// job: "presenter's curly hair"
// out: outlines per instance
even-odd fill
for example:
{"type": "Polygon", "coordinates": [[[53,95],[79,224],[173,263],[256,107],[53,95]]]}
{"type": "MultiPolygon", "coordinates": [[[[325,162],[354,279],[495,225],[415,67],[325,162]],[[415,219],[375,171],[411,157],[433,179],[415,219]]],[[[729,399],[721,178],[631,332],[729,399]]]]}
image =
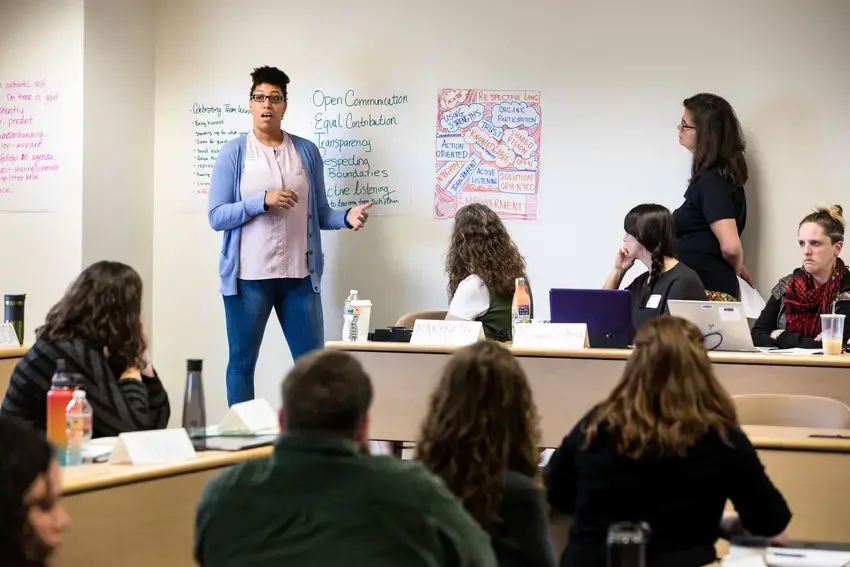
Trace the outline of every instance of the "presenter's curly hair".
{"type": "Polygon", "coordinates": [[[139,274],[131,267],[120,262],[100,261],[86,268],[70,286],[63,297],[48,312],[44,325],[36,330],[37,338],[45,341],[78,340],[99,351],[107,350],[111,366],[122,371],[129,367],[144,368],[147,364],[143,358],[147,347],[141,324],[141,314],[143,285],[139,274]]]}
{"type": "Polygon", "coordinates": [[[448,290],[449,300],[453,297],[459,284],[469,275],[478,275],[487,286],[489,293],[513,296],[516,277],[526,278],[527,285],[526,263],[498,215],[484,204],[475,203],[463,207],[457,211],[450,240],[449,249],[446,258],[445,268],[449,277],[448,290]]]}
{"type": "Polygon", "coordinates": [[[440,383],[431,397],[428,415],[422,427],[416,450],[416,458],[442,479],[448,488],[461,500],[472,517],[490,534],[499,534],[502,522],[499,512],[504,492],[505,474],[510,471],[522,474],[534,479],[538,479],[539,445],[539,417],[525,373],[511,352],[495,341],[482,341],[456,352],[445,368],[440,383]]]}
{"type": "Polygon", "coordinates": [[[287,91],[287,86],[290,82],[290,78],[281,70],[276,67],[263,66],[256,69],[251,73],[252,83],[251,90],[249,96],[253,94],[258,85],[263,84],[268,84],[280,88],[285,102],[288,98],[287,91]]]}

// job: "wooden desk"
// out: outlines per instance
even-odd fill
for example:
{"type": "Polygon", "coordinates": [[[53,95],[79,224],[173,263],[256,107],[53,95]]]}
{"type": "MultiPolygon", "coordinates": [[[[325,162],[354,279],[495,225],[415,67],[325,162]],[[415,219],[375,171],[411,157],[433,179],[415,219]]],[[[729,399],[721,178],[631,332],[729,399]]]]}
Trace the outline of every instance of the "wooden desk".
{"type": "MultiPolygon", "coordinates": [[[[784,494],[795,516],[791,526],[793,538],[826,541],[850,541],[850,494],[846,489],[850,476],[850,440],[810,439],[808,435],[825,431],[799,428],[745,427],[774,482],[784,494]]],[[[370,415],[370,438],[390,441],[414,441],[427,411],[429,398],[450,355],[456,349],[448,347],[419,347],[401,343],[350,343],[330,342],[326,348],[349,351],[363,363],[373,382],[374,399],[370,415]]],[[[555,448],[591,406],[606,397],[619,379],[630,351],[588,349],[580,351],[555,352],[513,349],[528,376],[541,417],[542,445],[555,448]]],[[[836,398],[850,404],[850,356],[797,356],[727,353],[710,353],[718,378],[731,394],[772,392],[818,395],[836,398]]]]}
{"type": "Polygon", "coordinates": [[[205,483],[224,468],[240,461],[261,458],[271,453],[271,446],[238,452],[200,452],[196,460],[172,465],[137,467],[126,465],[95,464],[63,469],[64,503],[71,517],[71,524],[57,562],[57,567],[75,567],[83,564],[92,567],[191,567],[195,565],[193,558],[195,509],[205,483]]]}
{"type": "Polygon", "coordinates": [[[12,372],[18,362],[28,349],[28,347],[7,347],[5,348],[0,348],[0,402],[4,397],[8,387],[12,372]]]}
{"type": "MultiPolygon", "coordinates": [[[[375,439],[391,441],[411,441],[416,439],[427,408],[427,401],[438,382],[443,369],[455,347],[416,346],[405,343],[357,343],[327,342],[326,348],[351,352],[364,366],[371,378],[375,393],[370,419],[370,435],[375,439]]],[[[543,446],[557,447],[564,436],[593,405],[606,397],[619,380],[631,350],[586,349],[569,351],[548,351],[528,349],[512,349],[528,376],[540,414],[543,446]]],[[[710,353],[719,380],[732,395],[752,393],[779,393],[815,395],[836,398],[850,405],[850,355],[828,356],[821,355],[803,356],[772,355],[759,353],[710,353]]]]}

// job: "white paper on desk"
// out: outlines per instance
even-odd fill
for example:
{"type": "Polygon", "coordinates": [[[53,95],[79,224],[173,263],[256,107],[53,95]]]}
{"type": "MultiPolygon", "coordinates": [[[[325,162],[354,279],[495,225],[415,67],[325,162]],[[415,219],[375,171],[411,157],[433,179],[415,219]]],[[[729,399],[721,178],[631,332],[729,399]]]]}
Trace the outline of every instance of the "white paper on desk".
{"type": "Polygon", "coordinates": [[[754,555],[740,556],[736,557],[728,556],[722,560],[722,567],[767,567],[767,565],[760,554],[752,554],[754,555]]]}
{"type": "Polygon", "coordinates": [[[764,347],[757,347],[757,350],[764,353],[773,354],[777,354],[798,355],[803,356],[808,355],[823,354],[823,349],[788,348],[787,349],[783,349],[764,347]]]}
{"type": "Polygon", "coordinates": [[[0,323],[0,347],[20,347],[21,345],[14,327],[11,322],[0,323]]]}
{"type": "Polygon", "coordinates": [[[568,349],[581,349],[589,347],[587,327],[586,323],[574,324],[557,323],[559,324],[522,323],[514,326],[513,346],[517,348],[568,349]]]}
{"type": "Polygon", "coordinates": [[[218,435],[236,434],[247,435],[253,435],[266,432],[276,432],[279,427],[277,416],[267,401],[263,397],[232,405],[217,428],[218,435]]]}
{"type": "Polygon", "coordinates": [[[122,433],[118,436],[118,440],[110,456],[109,463],[114,464],[127,464],[140,465],[163,464],[190,460],[196,458],[196,453],[186,430],[182,428],[122,433]]]}
{"type": "Polygon", "coordinates": [[[842,567],[850,562],[850,552],[827,550],[788,548],[768,548],[767,552],[765,556],[766,564],[770,567],[842,567]]]}
{"type": "Polygon", "coordinates": [[[111,454],[117,442],[117,437],[105,437],[94,439],[84,445],[82,449],[82,457],[85,462],[92,462],[111,454]]]}

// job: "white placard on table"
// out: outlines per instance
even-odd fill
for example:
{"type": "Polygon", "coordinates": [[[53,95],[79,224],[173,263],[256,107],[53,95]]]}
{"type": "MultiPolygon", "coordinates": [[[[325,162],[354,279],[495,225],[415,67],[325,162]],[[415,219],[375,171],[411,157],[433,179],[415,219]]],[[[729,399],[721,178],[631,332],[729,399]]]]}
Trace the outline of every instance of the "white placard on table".
{"type": "Polygon", "coordinates": [[[0,347],[20,347],[21,345],[14,327],[11,322],[0,323],[0,347]]]}
{"type": "Polygon", "coordinates": [[[218,434],[245,435],[253,435],[261,433],[272,433],[277,432],[279,425],[277,416],[267,401],[263,397],[232,405],[217,428],[218,434]]]}
{"type": "Polygon", "coordinates": [[[186,429],[181,428],[158,430],[130,432],[120,434],[109,459],[109,464],[122,464],[143,465],[164,464],[185,461],[196,458],[196,453],[186,429]]]}
{"type": "Polygon", "coordinates": [[[527,323],[525,324],[518,324],[514,326],[513,347],[520,348],[568,349],[581,349],[590,347],[586,323],[527,323]]]}
{"type": "Polygon", "coordinates": [[[479,321],[441,320],[429,320],[419,319],[415,322],[410,344],[450,346],[465,346],[484,339],[483,324],[479,321]]]}

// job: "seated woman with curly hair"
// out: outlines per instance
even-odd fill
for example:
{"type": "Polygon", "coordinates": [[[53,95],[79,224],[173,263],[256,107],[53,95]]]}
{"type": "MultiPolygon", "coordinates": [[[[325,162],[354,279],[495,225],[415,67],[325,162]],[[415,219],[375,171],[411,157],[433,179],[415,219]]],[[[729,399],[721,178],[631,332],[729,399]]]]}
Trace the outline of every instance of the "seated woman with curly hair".
{"type": "Polygon", "coordinates": [[[482,341],[456,352],[446,367],[440,383],[431,398],[430,407],[417,444],[416,458],[443,480],[448,488],[461,500],[472,517],[490,534],[493,547],[500,566],[555,567],[556,561],[538,469],[539,457],[539,417],[525,373],[508,349],[492,341],[482,341]]]}
{"type": "Polygon", "coordinates": [[[448,291],[450,303],[447,319],[475,321],[482,322],[486,338],[504,342],[512,339],[511,307],[517,278],[524,278],[528,282],[525,261],[498,215],[484,204],[474,203],[459,209],[455,217],[445,268],[449,276],[448,291]]]}
{"type": "Polygon", "coordinates": [[[165,428],[169,420],[170,406],[166,392],[151,364],[147,360],[147,343],[141,319],[142,281],[137,272],[127,265],[116,262],[103,261],[91,265],[82,272],[63,297],[49,312],[44,325],[36,331],[36,342],[14,368],[0,412],[17,416],[42,431],[46,430],[46,398],[58,360],[64,360],[67,372],[77,374],[78,386],[84,391],[93,408],[93,437],[116,436],[123,432],[165,428]]]}

